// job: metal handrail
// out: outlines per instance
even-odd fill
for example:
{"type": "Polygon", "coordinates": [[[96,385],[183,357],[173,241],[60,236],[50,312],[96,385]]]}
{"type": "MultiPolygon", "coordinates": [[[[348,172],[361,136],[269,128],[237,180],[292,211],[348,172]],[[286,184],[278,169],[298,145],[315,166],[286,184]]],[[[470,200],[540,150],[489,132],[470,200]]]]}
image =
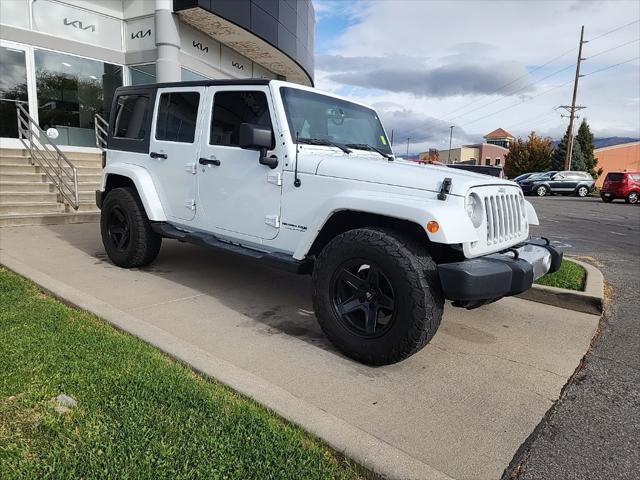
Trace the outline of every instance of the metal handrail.
{"type": "Polygon", "coordinates": [[[47,176],[54,184],[65,201],[76,211],[79,207],[79,195],[77,170],[74,165],[49,138],[21,103],[16,103],[18,131],[18,137],[30,154],[32,165],[36,162],[47,176]]]}
{"type": "Polygon", "coordinates": [[[96,113],[94,116],[94,126],[96,141],[96,146],[104,151],[107,145],[108,131],[108,123],[101,115],[96,113]]]}

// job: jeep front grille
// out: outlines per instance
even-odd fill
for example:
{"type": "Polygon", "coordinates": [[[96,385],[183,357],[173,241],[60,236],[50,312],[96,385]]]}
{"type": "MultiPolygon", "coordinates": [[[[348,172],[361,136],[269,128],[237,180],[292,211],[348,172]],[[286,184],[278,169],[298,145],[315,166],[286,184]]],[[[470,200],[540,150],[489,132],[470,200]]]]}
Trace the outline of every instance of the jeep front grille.
{"type": "Polygon", "coordinates": [[[503,243],[521,237],[527,228],[524,218],[523,206],[521,202],[521,197],[519,193],[507,193],[503,194],[493,194],[485,196],[484,200],[486,227],[486,235],[487,245],[494,245],[503,243]]]}

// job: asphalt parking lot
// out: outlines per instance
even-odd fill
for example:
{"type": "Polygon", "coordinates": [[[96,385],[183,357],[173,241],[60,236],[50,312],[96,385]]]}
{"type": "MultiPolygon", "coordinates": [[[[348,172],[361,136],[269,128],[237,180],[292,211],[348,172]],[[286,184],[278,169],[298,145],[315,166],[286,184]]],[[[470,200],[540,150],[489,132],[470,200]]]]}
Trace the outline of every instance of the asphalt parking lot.
{"type": "Polygon", "coordinates": [[[532,228],[532,233],[547,236],[558,245],[563,245],[567,254],[583,257],[600,268],[609,286],[608,300],[601,324],[601,332],[584,361],[583,367],[566,387],[561,398],[517,453],[503,478],[538,479],[637,479],[640,466],[640,205],[629,205],[619,201],[606,205],[599,198],[554,197],[530,198],[541,220],[541,226],[532,228]]]}

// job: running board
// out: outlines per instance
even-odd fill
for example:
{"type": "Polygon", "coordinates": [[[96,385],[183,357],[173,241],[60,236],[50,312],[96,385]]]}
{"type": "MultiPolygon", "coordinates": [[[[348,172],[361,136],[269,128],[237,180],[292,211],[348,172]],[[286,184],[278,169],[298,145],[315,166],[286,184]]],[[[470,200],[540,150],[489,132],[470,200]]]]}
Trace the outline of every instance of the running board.
{"type": "Polygon", "coordinates": [[[259,260],[271,266],[294,273],[303,274],[311,272],[312,261],[307,259],[303,260],[296,260],[290,255],[277,252],[265,252],[249,248],[221,240],[214,235],[197,232],[188,232],[180,230],[167,223],[161,222],[153,222],[150,226],[154,231],[164,237],[170,238],[216,250],[228,252],[238,255],[259,260]]]}

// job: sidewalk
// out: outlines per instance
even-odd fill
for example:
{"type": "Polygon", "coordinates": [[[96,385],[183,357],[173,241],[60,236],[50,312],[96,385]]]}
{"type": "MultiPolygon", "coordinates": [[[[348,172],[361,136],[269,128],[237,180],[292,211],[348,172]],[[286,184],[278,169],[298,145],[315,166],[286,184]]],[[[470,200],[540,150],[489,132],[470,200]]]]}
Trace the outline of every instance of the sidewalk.
{"type": "Polygon", "coordinates": [[[166,240],[157,262],[143,270],[122,270],[107,262],[96,223],[64,226],[0,228],[0,262],[69,300],[91,310],[248,395],[325,439],[329,444],[368,467],[399,478],[442,478],[473,479],[498,478],[520,445],[540,421],[583,356],[598,323],[598,317],[512,298],[471,311],[447,307],[441,328],[431,343],[422,351],[401,364],[373,369],[344,358],[328,343],[316,323],[310,300],[310,279],[273,270],[244,259],[166,240]]]}

